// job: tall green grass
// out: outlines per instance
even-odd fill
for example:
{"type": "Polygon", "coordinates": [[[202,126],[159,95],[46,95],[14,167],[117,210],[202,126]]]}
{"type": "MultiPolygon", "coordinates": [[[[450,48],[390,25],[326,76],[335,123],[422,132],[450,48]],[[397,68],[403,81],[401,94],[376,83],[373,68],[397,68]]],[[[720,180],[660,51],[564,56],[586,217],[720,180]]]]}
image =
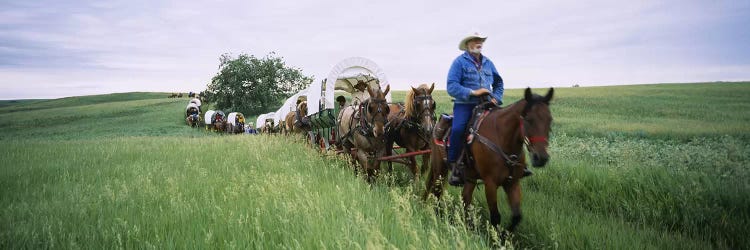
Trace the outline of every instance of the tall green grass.
{"type": "Polygon", "coordinates": [[[158,137],[137,137],[108,140],[83,140],[56,142],[18,142],[12,147],[0,147],[0,156],[15,164],[4,167],[2,174],[2,206],[0,246],[11,249],[26,248],[237,248],[243,249],[294,248],[482,248],[492,243],[491,237],[469,232],[467,228],[435,216],[414,200],[414,193],[382,187],[372,188],[352,175],[342,161],[326,159],[316,152],[300,144],[288,144],[287,138],[252,136],[224,136],[201,138],[158,137]]]}
{"type": "MultiPolygon", "coordinates": [[[[157,94],[135,94],[104,100],[96,96],[43,101],[61,104],[41,106],[38,100],[0,106],[0,225],[0,248],[424,248],[429,249],[498,247],[497,234],[487,228],[487,213],[483,186],[475,192],[473,218],[479,225],[472,229],[464,225],[458,189],[450,187],[441,203],[419,201],[423,183],[410,184],[410,174],[400,166],[393,175],[383,175],[373,187],[354,175],[345,161],[304,146],[299,139],[250,135],[224,136],[184,126],[183,113],[187,99],[169,99],[157,94]]],[[[750,83],[677,84],[557,89],[552,105],[554,120],[550,145],[551,161],[545,169],[535,169],[535,175],[523,180],[523,220],[508,247],[580,249],[749,249],[750,201],[748,126],[750,83]]],[[[449,112],[452,104],[444,91],[434,92],[439,112],[449,112]]],[[[522,90],[506,90],[505,104],[521,99],[522,90]]],[[[501,201],[502,225],[507,225],[510,212],[501,201]]],[[[395,91],[393,101],[402,100],[405,92],[395,91]]],[[[502,191],[498,200],[506,200],[502,191]]]]}

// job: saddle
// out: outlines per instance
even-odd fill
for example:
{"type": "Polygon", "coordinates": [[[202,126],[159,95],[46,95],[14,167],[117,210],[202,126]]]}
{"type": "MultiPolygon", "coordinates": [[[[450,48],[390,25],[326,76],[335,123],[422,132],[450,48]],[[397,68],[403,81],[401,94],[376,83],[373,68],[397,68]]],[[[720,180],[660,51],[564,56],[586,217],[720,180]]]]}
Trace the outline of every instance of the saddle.
{"type": "MultiPolygon", "coordinates": [[[[469,147],[473,143],[474,137],[474,132],[478,130],[484,119],[492,110],[501,108],[500,107],[490,102],[482,102],[473,109],[472,114],[467,127],[463,134],[462,138],[465,138],[466,143],[461,153],[460,154],[458,162],[463,162],[467,163],[466,166],[472,166],[473,160],[469,147]]],[[[434,128],[433,137],[433,143],[438,146],[443,156],[443,160],[447,162],[447,148],[450,144],[450,137],[452,125],[453,115],[445,114],[441,114],[439,121],[434,128]]]]}
{"type": "MultiPolygon", "coordinates": [[[[473,112],[468,124],[469,124],[464,132],[464,136],[466,144],[469,145],[473,142],[473,132],[477,131],[485,118],[492,110],[501,108],[493,103],[481,103],[474,108],[473,112]]],[[[437,145],[446,146],[450,144],[450,133],[452,126],[453,115],[447,114],[441,114],[439,121],[436,125],[434,135],[433,133],[434,140],[437,145]]]]}

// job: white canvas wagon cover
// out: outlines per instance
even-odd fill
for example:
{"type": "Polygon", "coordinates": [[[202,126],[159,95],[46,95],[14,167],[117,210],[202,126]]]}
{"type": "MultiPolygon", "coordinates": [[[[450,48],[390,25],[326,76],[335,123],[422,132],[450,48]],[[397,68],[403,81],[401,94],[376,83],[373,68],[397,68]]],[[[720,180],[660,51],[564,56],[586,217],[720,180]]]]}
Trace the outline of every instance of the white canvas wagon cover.
{"type": "Polygon", "coordinates": [[[216,111],[212,110],[208,110],[205,114],[204,116],[204,120],[205,124],[211,124],[213,115],[216,111]]]}
{"type": "Polygon", "coordinates": [[[194,98],[193,98],[188,102],[192,103],[196,103],[195,104],[200,107],[201,106],[201,102],[200,99],[194,98]]]}
{"type": "Polygon", "coordinates": [[[231,112],[228,116],[228,117],[226,121],[227,124],[234,124],[238,118],[244,117],[241,113],[237,112],[231,112]]]}
{"type": "Polygon", "coordinates": [[[190,109],[192,107],[197,108],[195,109],[200,110],[200,108],[194,103],[188,103],[188,105],[186,107],[186,111],[190,109]]]}
{"type": "Polygon", "coordinates": [[[265,121],[266,114],[260,114],[256,119],[255,128],[260,128],[264,125],[265,121]]]}
{"type": "Polygon", "coordinates": [[[263,114],[260,116],[259,117],[256,124],[257,128],[259,128],[265,125],[266,120],[270,119],[273,120],[275,115],[275,113],[273,112],[268,112],[270,113],[263,114]],[[263,119],[261,120],[260,118],[262,117],[263,119]]]}
{"type": "Polygon", "coordinates": [[[308,88],[301,91],[293,95],[284,102],[284,103],[275,113],[274,119],[276,124],[279,124],[279,122],[286,118],[287,114],[293,111],[296,111],[297,103],[298,99],[308,100],[308,96],[310,88],[309,86],[308,88]]]}
{"type": "MultiPolygon", "coordinates": [[[[336,64],[325,79],[315,81],[311,84],[308,99],[308,116],[319,112],[322,104],[322,109],[334,109],[334,90],[342,90],[354,94],[357,92],[354,88],[360,79],[370,84],[377,83],[383,90],[389,83],[383,70],[375,63],[371,60],[361,57],[352,57],[343,60],[336,64]],[[369,81],[375,79],[377,81],[369,81]]],[[[391,102],[391,95],[389,92],[386,96],[387,101],[391,102]]]]}

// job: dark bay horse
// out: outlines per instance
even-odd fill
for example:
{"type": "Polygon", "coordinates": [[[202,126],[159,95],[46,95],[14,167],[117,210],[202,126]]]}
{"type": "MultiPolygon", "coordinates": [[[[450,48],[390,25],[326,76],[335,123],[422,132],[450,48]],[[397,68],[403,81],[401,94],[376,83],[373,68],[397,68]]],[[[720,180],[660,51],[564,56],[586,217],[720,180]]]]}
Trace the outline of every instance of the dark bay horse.
{"type": "MultiPolygon", "coordinates": [[[[369,98],[356,106],[349,106],[340,111],[338,119],[338,126],[340,137],[340,141],[345,153],[351,154],[352,148],[356,148],[356,154],[352,155],[353,159],[357,161],[367,174],[367,178],[368,182],[373,182],[380,168],[380,162],[376,159],[385,155],[385,127],[387,123],[387,117],[389,113],[389,108],[386,98],[391,86],[387,86],[385,91],[378,90],[372,90],[368,85],[369,98]]],[[[355,163],[355,172],[357,171],[357,167],[355,163]]]]}
{"type": "MultiPolygon", "coordinates": [[[[477,179],[481,179],[485,186],[485,193],[490,215],[490,223],[496,228],[500,221],[500,216],[497,205],[497,187],[503,187],[512,213],[511,222],[507,230],[512,232],[521,220],[521,189],[520,182],[526,163],[526,156],[522,146],[526,145],[532,156],[532,166],[541,167],[545,165],[549,158],[547,151],[549,133],[552,119],[549,104],[554,92],[551,88],[545,96],[534,95],[527,87],[523,99],[503,109],[494,109],[486,116],[475,134],[473,143],[467,146],[475,162],[466,165],[466,180],[461,197],[467,210],[471,202],[477,179]]],[[[437,144],[450,129],[450,122],[441,119],[434,131],[432,144],[433,152],[433,164],[428,176],[424,199],[432,192],[438,199],[442,193],[442,186],[446,175],[449,170],[440,156],[445,154],[445,148],[437,144]]]]}
{"type": "MultiPolygon", "coordinates": [[[[431,94],[434,89],[434,82],[432,85],[422,84],[417,88],[412,88],[407,94],[403,106],[396,104],[390,104],[390,110],[388,126],[386,127],[387,135],[386,155],[392,155],[394,142],[398,145],[406,149],[406,153],[429,149],[432,132],[435,122],[435,117],[434,113],[436,106],[431,94]]],[[[411,170],[414,175],[415,183],[419,181],[420,169],[416,162],[416,156],[409,157],[411,170]]],[[[423,172],[428,166],[430,157],[429,153],[422,156],[422,168],[423,172]]],[[[389,161],[389,170],[391,165],[389,161]]]]}

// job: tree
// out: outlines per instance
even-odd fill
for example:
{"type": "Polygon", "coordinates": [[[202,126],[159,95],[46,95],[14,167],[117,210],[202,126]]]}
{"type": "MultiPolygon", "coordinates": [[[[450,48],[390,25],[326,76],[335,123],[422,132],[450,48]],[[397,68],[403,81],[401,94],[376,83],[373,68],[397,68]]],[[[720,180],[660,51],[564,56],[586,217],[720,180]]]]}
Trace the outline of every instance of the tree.
{"type": "Polygon", "coordinates": [[[300,69],[288,66],[284,62],[282,57],[278,57],[273,52],[262,58],[258,58],[253,55],[241,54],[236,57],[226,54],[220,56],[219,72],[212,79],[207,88],[205,95],[214,103],[218,109],[241,112],[247,116],[260,114],[272,111],[279,107],[285,99],[309,86],[312,81],[311,77],[303,75],[300,69]]]}

